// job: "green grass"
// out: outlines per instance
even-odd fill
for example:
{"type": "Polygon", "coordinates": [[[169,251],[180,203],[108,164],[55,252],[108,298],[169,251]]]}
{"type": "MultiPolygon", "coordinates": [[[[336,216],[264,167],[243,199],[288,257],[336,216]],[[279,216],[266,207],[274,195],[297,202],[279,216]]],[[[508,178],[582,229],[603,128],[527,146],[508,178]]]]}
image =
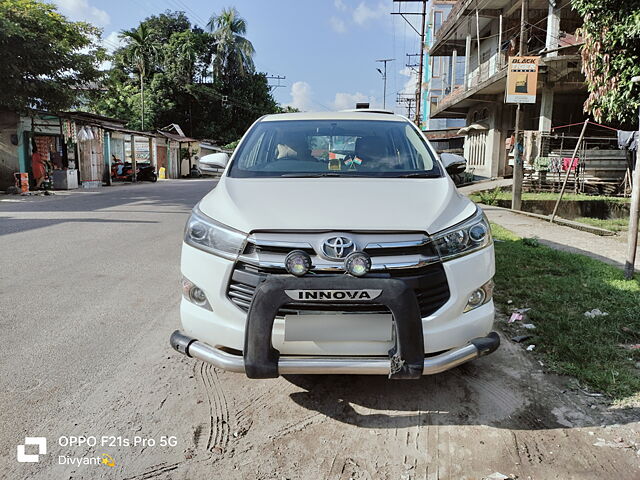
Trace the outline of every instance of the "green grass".
{"type": "Polygon", "coordinates": [[[593,226],[606,229],[617,232],[624,231],[628,230],[629,218],[602,219],[586,217],[579,217],[572,220],[593,226]]]}
{"type": "MultiPolygon", "coordinates": [[[[534,354],[541,356],[545,366],[556,372],[572,375],[584,386],[604,393],[622,404],[640,401],[640,369],[635,367],[635,362],[640,361],[640,350],[625,350],[619,344],[640,343],[640,283],[637,279],[625,281],[621,270],[585,256],[558,251],[534,242],[524,241],[498,225],[492,225],[496,254],[495,299],[499,309],[509,315],[512,307],[530,307],[526,321],[535,324],[537,329],[520,332],[534,335],[525,343],[536,344],[534,354]],[[582,314],[595,308],[608,312],[607,316],[588,318],[582,314]]],[[[503,326],[508,335],[516,332],[517,323],[503,326]]]]}
{"type": "MultiPolygon", "coordinates": [[[[613,203],[629,203],[631,199],[624,197],[616,197],[596,195],[591,195],[568,193],[563,194],[563,200],[574,201],[585,201],[604,200],[613,203]]],[[[557,200],[559,193],[543,192],[539,193],[525,192],[522,195],[522,200],[557,200]]],[[[496,200],[511,200],[512,196],[510,190],[500,190],[495,196],[496,200]]],[[[480,192],[476,192],[468,196],[475,202],[480,202],[483,196],[480,192]]]]}

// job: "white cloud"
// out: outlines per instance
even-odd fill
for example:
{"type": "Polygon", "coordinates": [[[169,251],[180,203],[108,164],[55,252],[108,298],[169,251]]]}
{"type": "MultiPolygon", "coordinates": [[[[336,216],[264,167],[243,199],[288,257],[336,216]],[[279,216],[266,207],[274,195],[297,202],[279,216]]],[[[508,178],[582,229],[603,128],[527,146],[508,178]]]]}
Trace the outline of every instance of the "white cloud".
{"type": "Polygon", "coordinates": [[[368,102],[372,108],[379,106],[379,104],[376,98],[372,96],[368,96],[360,92],[352,93],[339,92],[335,94],[333,106],[336,110],[352,109],[356,107],[356,103],[368,102]]]}
{"type": "Polygon", "coordinates": [[[377,7],[372,7],[363,0],[353,11],[352,16],[355,23],[362,26],[371,20],[383,17],[384,15],[388,14],[387,9],[383,2],[379,3],[377,7]]]}
{"type": "Polygon", "coordinates": [[[399,93],[408,94],[415,94],[417,85],[417,74],[412,68],[407,67],[397,72],[402,76],[407,78],[405,82],[403,87],[399,93]]]}
{"type": "Polygon", "coordinates": [[[344,2],[343,0],[334,0],[334,5],[337,10],[343,11],[347,10],[347,6],[344,2]]]}
{"type": "Polygon", "coordinates": [[[54,2],[58,7],[59,11],[68,17],[73,20],[85,21],[96,25],[100,27],[104,27],[110,23],[110,17],[107,12],[89,4],[88,0],[54,0],[54,2]]]}
{"type": "Polygon", "coordinates": [[[107,50],[107,52],[111,54],[117,49],[121,47],[125,44],[124,40],[120,37],[120,33],[117,31],[113,31],[105,37],[103,37],[102,42],[103,47],[107,50]]]}
{"type": "Polygon", "coordinates": [[[287,105],[303,111],[309,110],[311,106],[311,96],[312,92],[311,87],[307,82],[302,81],[298,81],[293,83],[290,91],[291,97],[291,102],[287,105]]]}
{"type": "Polygon", "coordinates": [[[336,17],[332,16],[329,21],[333,30],[337,32],[338,33],[342,33],[346,32],[346,25],[344,21],[343,20],[336,17]]]}

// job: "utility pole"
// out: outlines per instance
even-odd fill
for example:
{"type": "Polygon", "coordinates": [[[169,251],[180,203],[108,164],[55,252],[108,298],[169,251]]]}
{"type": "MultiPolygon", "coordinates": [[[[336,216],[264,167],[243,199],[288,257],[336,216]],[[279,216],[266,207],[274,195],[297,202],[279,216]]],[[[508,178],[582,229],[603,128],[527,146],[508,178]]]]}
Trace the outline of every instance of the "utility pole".
{"type": "Polygon", "coordinates": [[[397,96],[396,103],[399,105],[405,105],[407,109],[406,117],[411,119],[412,112],[415,102],[415,96],[412,94],[402,93],[398,93],[397,96]]]}
{"type": "Polygon", "coordinates": [[[394,59],[378,59],[380,60],[376,60],[376,62],[380,62],[384,64],[384,72],[378,68],[377,69],[378,72],[382,75],[383,81],[383,108],[386,108],[386,91],[387,69],[387,63],[396,60],[394,59]]]}
{"type": "MultiPolygon", "coordinates": [[[[640,107],[639,109],[638,119],[639,121],[639,128],[638,137],[636,140],[636,159],[632,182],[632,192],[630,208],[630,214],[627,247],[627,251],[625,263],[624,274],[626,279],[632,279],[634,274],[636,253],[638,237],[638,233],[640,209],[640,157],[638,147],[640,140],[640,107]]],[[[640,76],[635,76],[630,80],[635,83],[640,82],[640,76]]]]}
{"type": "Polygon", "coordinates": [[[421,95],[422,91],[424,54],[425,42],[426,11],[427,4],[427,0],[423,0],[422,5],[420,37],[420,58],[416,90],[416,99],[415,118],[414,122],[419,128],[421,123],[420,120],[421,95]]]}
{"type": "Polygon", "coordinates": [[[268,86],[271,92],[280,87],[284,87],[287,85],[283,85],[279,82],[282,80],[286,80],[286,76],[274,75],[266,75],[267,80],[277,80],[277,84],[269,84],[268,86]]]}
{"type": "MultiPolygon", "coordinates": [[[[520,138],[521,132],[522,115],[523,116],[521,103],[518,103],[517,106],[515,124],[515,132],[514,165],[513,176],[512,199],[512,209],[521,211],[522,203],[523,166],[522,153],[518,147],[519,145],[523,146],[523,142],[520,138]]],[[[519,52],[517,56],[523,56],[526,48],[526,24],[528,9],[528,0],[522,0],[521,11],[520,36],[519,52]]]]}
{"type": "Polygon", "coordinates": [[[406,54],[407,59],[407,63],[405,63],[405,67],[409,68],[411,71],[417,73],[417,69],[420,65],[417,63],[412,63],[414,62],[413,57],[418,57],[421,55],[419,54],[410,54],[406,54]]]}

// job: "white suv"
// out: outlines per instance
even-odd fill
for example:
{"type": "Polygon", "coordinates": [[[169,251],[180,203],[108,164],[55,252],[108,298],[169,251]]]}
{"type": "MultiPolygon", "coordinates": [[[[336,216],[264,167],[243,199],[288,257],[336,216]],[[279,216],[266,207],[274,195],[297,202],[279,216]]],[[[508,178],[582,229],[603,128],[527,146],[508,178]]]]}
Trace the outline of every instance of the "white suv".
{"type": "Polygon", "coordinates": [[[194,209],[187,223],[182,250],[183,297],[181,304],[182,330],[171,335],[171,345],[179,352],[230,371],[245,372],[249,378],[269,378],[284,374],[387,374],[391,378],[417,378],[449,369],[497,349],[500,337],[491,331],[494,318],[493,291],[494,251],[488,222],[481,209],[459,193],[445,170],[464,168],[464,159],[452,155],[441,160],[419,130],[405,118],[390,113],[352,112],[278,114],[262,117],[248,130],[228,163],[226,153],[201,158],[201,166],[226,168],[218,184],[194,209]]]}

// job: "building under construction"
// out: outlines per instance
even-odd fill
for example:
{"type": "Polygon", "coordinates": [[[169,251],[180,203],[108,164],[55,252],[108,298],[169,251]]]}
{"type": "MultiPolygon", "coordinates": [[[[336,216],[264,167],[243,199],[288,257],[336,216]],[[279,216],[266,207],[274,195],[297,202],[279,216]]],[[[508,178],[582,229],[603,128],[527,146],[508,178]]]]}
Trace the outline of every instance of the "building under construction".
{"type": "MultiPolygon", "coordinates": [[[[513,2],[506,0],[458,0],[452,7],[446,18],[435,32],[429,51],[431,63],[444,64],[435,60],[440,57],[449,58],[449,85],[436,100],[432,88],[429,92],[429,113],[431,119],[463,119],[465,125],[459,132],[465,135],[464,154],[474,175],[478,177],[498,177],[512,174],[514,159],[521,144],[526,186],[553,189],[557,163],[571,156],[585,118],[583,103],[587,96],[579,49],[582,43],[576,31],[582,24],[582,19],[571,7],[569,0],[524,0],[513,2]],[[524,131],[522,144],[515,142],[516,120],[516,104],[505,103],[508,59],[517,56],[534,56],[539,58],[535,103],[521,104],[518,131],[524,131]],[[456,64],[463,64],[462,75],[456,75],[456,64]]],[[[623,188],[628,165],[625,152],[618,150],[615,130],[590,124],[585,139],[578,148],[578,166],[570,181],[577,191],[609,191],[623,188]]]]}

